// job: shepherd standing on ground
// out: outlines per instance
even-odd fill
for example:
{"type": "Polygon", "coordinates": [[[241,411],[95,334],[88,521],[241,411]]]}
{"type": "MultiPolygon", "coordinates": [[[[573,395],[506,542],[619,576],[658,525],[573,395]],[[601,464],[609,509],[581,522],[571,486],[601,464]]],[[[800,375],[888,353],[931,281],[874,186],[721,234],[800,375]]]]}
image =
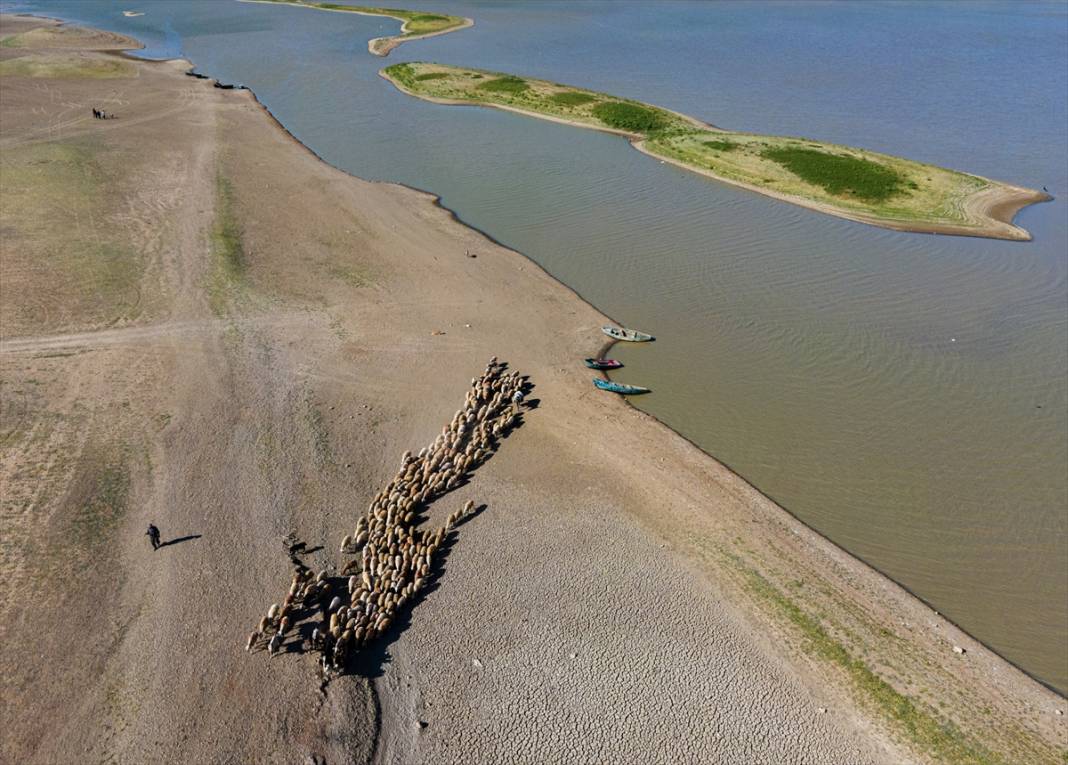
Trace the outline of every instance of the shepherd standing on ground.
{"type": "Polygon", "coordinates": [[[161,546],[160,539],[160,531],[155,525],[150,523],[146,532],[146,534],[149,538],[153,548],[153,550],[157,550],[161,546]]]}

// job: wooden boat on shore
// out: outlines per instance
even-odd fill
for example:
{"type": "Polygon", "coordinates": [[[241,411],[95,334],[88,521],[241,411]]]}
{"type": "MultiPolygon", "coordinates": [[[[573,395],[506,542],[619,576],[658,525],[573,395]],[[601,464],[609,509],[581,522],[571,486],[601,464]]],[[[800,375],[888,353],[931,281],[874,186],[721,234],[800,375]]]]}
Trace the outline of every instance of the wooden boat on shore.
{"type": "Polygon", "coordinates": [[[638,386],[624,384],[598,378],[593,378],[593,384],[599,389],[604,390],[624,395],[631,395],[642,394],[651,392],[650,389],[638,386]]]}
{"type": "Polygon", "coordinates": [[[614,359],[605,359],[587,358],[584,360],[587,367],[592,369],[601,370],[618,369],[623,367],[623,363],[614,359]]]}
{"type": "Polygon", "coordinates": [[[655,340],[655,337],[649,334],[635,330],[610,326],[603,326],[602,331],[608,336],[618,340],[633,342],[647,342],[655,340]]]}

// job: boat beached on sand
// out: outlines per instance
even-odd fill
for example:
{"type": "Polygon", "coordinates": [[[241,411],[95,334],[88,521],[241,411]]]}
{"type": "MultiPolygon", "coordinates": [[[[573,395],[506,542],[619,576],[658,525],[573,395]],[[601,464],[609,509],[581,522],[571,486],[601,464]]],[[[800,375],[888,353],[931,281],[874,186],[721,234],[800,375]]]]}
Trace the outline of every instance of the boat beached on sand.
{"type": "Polygon", "coordinates": [[[586,366],[592,369],[603,370],[618,369],[623,367],[623,363],[614,359],[606,359],[586,358],[585,361],[586,366]]]}
{"type": "Polygon", "coordinates": [[[650,389],[638,386],[624,384],[598,378],[593,378],[593,384],[600,389],[624,395],[631,395],[642,394],[651,392],[650,389]]]}
{"type": "Polygon", "coordinates": [[[618,340],[633,342],[646,342],[656,340],[652,335],[635,330],[610,326],[603,326],[602,331],[608,336],[618,340]]]}

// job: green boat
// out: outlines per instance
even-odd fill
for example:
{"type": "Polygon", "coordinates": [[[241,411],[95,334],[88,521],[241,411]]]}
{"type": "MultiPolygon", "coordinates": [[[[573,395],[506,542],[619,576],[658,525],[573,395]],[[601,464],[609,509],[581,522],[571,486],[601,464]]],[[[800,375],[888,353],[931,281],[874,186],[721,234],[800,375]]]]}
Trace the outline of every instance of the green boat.
{"type": "Polygon", "coordinates": [[[651,392],[650,389],[638,386],[624,384],[598,378],[593,378],[593,384],[599,389],[604,390],[624,395],[631,395],[642,394],[651,392]]]}

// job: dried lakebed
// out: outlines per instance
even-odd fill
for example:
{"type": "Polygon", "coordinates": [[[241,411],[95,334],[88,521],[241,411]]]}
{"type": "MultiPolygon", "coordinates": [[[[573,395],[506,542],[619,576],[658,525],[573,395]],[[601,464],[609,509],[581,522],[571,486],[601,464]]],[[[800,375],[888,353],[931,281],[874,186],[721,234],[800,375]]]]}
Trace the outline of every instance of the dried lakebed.
{"type": "Polygon", "coordinates": [[[1051,198],[1042,192],[884,154],[802,138],[727,131],[688,116],[643,103],[557,83],[482,70],[427,63],[403,63],[384,68],[380,74],[405,93],[437,103],[491,106],[544,119],[627,136],[636,149],[688,170],[794,204],[847,219],[897,230],[1029,241],[1031,234],[1011,222],[1019,209],[1051,198]]]}

